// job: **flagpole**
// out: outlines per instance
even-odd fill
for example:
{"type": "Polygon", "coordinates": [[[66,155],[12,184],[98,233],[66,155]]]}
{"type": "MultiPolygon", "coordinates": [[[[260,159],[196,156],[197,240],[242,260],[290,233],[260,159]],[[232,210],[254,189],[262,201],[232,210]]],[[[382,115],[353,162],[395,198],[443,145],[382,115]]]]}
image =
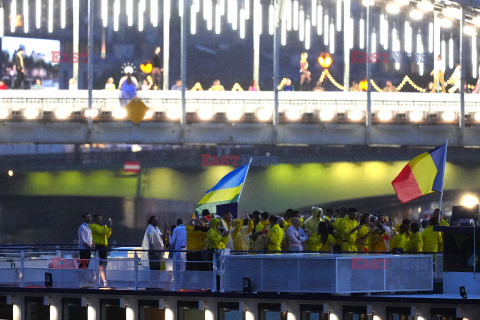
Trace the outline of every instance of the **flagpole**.
{"type": "Polygon", "coordinates": [[[248,173],[252,160],[252,158],[250,158],[246,174],[245,175],[245,179],[243,184],[242,185],[239,195],[238,200],[238,204],[245,184],[248,173]]]}
{"type": "Polygon", "coordinates": [[[448,139],[447,139],[445,144],[446,144],[444,157],[443,166],[443,183],[441,192],[440,196],[439,205],[438,224],[440,224],[442,209],[443,195],[444,191],[444,187],[445,181],[444,182],[445,176],[445,172],[446,160],[448,145],[448,139]]]}

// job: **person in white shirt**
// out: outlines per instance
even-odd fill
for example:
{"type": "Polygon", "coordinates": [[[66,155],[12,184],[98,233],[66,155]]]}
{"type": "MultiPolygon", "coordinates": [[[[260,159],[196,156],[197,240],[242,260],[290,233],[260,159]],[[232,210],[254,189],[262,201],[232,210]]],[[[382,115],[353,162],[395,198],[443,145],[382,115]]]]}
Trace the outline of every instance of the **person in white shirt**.
{"type": "Polygon", "coordinates": [[[287,238],[289,245],[289,250],[294,251],[303,251],[303,243],[307,241],[308,239],[303,229],[300,228],[300,220],[298,217],[294,217],[293,219],[292,217],[292,226],[287,229],[287,238]]]}
{"type": "Polygon", "coordinates": [[[84,269],[88,269],[89,264],[91,257],[91,252],[94,248],[91,230],[89,227],[89,225],[92,221],[91,215],[88,212],[82,215],[84,223],[79,227],[78,232],[79,243],[80,263],[79,268],[84,269]]]}
{"type": "Polygon", "coordinates": [[[183,219],[177,219],[177,227],[173,231],[170,242],[170,250],[175,251],[173,255],[174,261],[173,267],[174,271],[185,271],[186,252],[180,252],[186,250],[186,242],[187,234],[185,226],[183,224],[183,219]]]}
{"type": "Polygon", "coordinates": [[[441,85],[442,87],[442,93],[446,93],[445,87],[446,87],[444,79],[444,75],[445,71],[444,64],[441,56],[439,54],[437,58],[434,62],[434,69],[431,73],[431,74],[434,78],[433,87],[432,92],[436,92],[435,91],[439,81],[441,85]]]}
{"type": "Polygon", "coordinates": [[[455,69],[451,77],[451,78],[453,82],[453,86],[448,90],[449,93],[453,93],[457,90],[459,89],[461,82],[461,68],[460,64],[457,64],[455,69]]]}
{"type": "MultiPolygon", "coordinates": [[[[148,254],[149,266],[150,270],[161,270],[161,251],[164,250],[164,244],[162,240],[162,234],[158,227],[159,221],[156,216],[151,216],[148,221],[148,226],[145,233],[142,245],[142,249],[148,250],[148,254]]],[[[145,260],[142,256],[142,260],[145,260]]]]}

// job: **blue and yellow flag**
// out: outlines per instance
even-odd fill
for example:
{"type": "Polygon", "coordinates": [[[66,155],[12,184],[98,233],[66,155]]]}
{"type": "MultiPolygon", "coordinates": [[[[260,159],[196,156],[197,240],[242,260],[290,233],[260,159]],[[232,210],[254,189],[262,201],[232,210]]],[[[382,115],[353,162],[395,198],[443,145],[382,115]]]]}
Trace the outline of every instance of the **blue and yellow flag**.
{"type": "Polygon", "coordinates": [[[247,165],[237,168],[226,175],[212,188],[205,193],[205,195],[198,204],[194,210],[200,214],[202,210],[207,209],[211,212],[215,212],[217,204],[218,205],[238,202],[242,191],[251,162],[251,160],[247,165]]]}

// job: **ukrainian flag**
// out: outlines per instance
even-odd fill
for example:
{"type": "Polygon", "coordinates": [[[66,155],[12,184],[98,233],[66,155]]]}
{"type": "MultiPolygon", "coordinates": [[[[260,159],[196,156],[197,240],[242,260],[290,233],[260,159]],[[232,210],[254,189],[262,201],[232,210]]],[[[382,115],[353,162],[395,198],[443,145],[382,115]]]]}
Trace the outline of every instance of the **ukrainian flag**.
{"type": "Polygon", "coordinates": [[[214,187],[207,191],[205,195],[198,204],[194,210],[200,214],[203,209],[208,209],[212,212],[216,212],[216,206],[218,205],[238,202],[242,191],[251,162],[251,161],[246,165],[238,168],[225,175],[214,187]]]}
{"type": "Polygon", "coordinates": [[[447,143],[444,144],[418,156],[409,162],[392,182],[392,184],[399,200],[400,200],[402,204],[422,196],[436,191],[439,192],[443,191],[444,176],[447,148],[447,143]]]}

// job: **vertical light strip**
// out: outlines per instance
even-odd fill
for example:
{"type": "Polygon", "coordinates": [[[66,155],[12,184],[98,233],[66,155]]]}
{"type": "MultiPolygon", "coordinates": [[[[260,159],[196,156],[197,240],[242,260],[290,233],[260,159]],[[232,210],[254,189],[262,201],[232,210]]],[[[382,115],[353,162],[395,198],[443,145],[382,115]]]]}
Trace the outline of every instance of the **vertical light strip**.
{"type": "MultiPolygon", "coordinates": [[[[208,0],[203,0],[203,19],[206,20],[207,20],[208,10],[208,0]]],[[[179,0],[179,2],[184,2],[181,0],[179,0]]]]}
{"type": "Polygon", "coordinates": [[[3,37],[4,35],[4,11],[3,7],[0,6],[0,37],[3,37]]]}
{"type": "Polygon", "coordinates": [[[292,10],[293,18],[293,30],[298,31],[299,27],[299,4],[297,0],[294,0],[293,5],[293,12],[292,10]]]}
{"type": "Polygon", "coordinates": [[[207,3],[206,17],[207,25],[207,29],[211,31],[213,28],[213,18],[214,20],[213,13],[213,5],[212,0],[204,0],[205,3],[207,3]]]}
{"type": "Polygon", "coordinates": [[[245,10],[246,9],[242,8],[240,10],[239,16],[240,14],[239,25],[239,34],[241,39],[244,39],[245,37],[245,31],[246,15],[245,10]]]}
{"type": "Polygon", "coordinates": [[[238,13],[237,8],[238,10],[238,5],[237,0],[233,0],[233,6],[232,8],[234,9],[232,19],[232,29],[236,31],[238,27],[238,13]]]}
{"type": "Polygon", "coordinates": [[[305,29],[305,17],[303,9],[300,9],[299,14],[299,39],[302,43],[304,41],[305,29]]]}
{"type": "Polygon", "coordinates": [[[330,50],[329,50],[332,55],[335,51],[335,26],[333,22],[330,25],[330,30],[329,28],[330,36],[330,50]]]}
{"type": "Polygon", "coordinates": [[[245,10],[244,8],[245,14],[245,20],[251,19],[250,18],[250,0],[244,0],[245,10]]]}
{"type": "Polygon", "coordinates": [[[10,22],[11,32],[14,33],[16,28],[16,19],[17,11],[16,13],[17,8],[16,4],[16,0],[12,0],[11,2],[10,15],[10,22]]]}
{"type": "Polygon", "coordinates": [[[418,53],[417,57],[416,57],[419,70],[419,75],[422,76],[424,75],[424,63],[423,58],[424,60],[423,53],[424,49],[423,47],[423,43],[422,36],[420,32],[418,32],[417,37],[417,45],[416,43],[417,49],[417,53],[418,53]]]}
{"type": "MultiPolygon", "coordinates": [[[[348,36],[349,41],[350,49],[353,49],[354,43],[354,37],[353,39],[354,33],[349,31],[348,36]]],[[[354,19],[352,18],[350,18],[350,28],[353,32],[354,28],[354,19]]]]}
{"type": "Polygon", "coordinates": [[[151,1],[150,6],[150,19],[153,27],[158,27],[158,16],[159,12],[158,7],[158,0],[149,0],[151,1]]]}
{"type": "Polygon", "coordinates": [[[41,0],[36,0],[36,11],[35,9],[36,17],[36,28],[39,29],[41,28],[41,13],[42,15],[41,8],[41,0]]]}
{"type": "Polygon", "coordinates": [[[126,4],[127,22],[129,27],[131,27],[133,24],[133,0],[127,0],[126,4]]]}
{"type": "Polygon", "coordinates": [[[114,5],[114,31],[118,31],[119,29],[119,24],[120,6],[120,0],[115,0],[114,5]]]}
{"type": "Polygon", "coordinates": [[[389,49],[388,48],[389,40],[389,26],[388,21],[384,14],[382,14],[380,20],[380,42],[385,50],[389,49]]]}
{"type": "Polygon", "coordinates": [[[183,0],[179,0],[178,3],[178,8],[179,12],[178,12],[180,19],[183,15],[183,7],[184,3],[183,0]]]}
{"type": "Polygon", "coordinates": [[[324,45],[327,46],[328,46],[329,40],[329,17],[328,12],[326,12],[324,18],[324,35],[323,33],[324,39],[324,45]]]}
{"type": "MultiPolygon", "coordinates": [[[[253,25],[254,37],[257,37],[263,33],[262,5],[261,5],[260,1],[256,1],[254,0],[253,4],[254,8],[253,13],[253,25]]],[[[269,13],[269,17],[271,17],[270,12],[269,13]]],[[[269,29],[270,27],[270,22],[269,24],[269,29]]],[[[273,13],[273,9],[272,7],[272,11],[273,13]]]]}
{"type": "Polygon", "coordinates": [[[441,52],[440,54],[442,58],[443,68],[443,70],[446,70],[446,42],[447,41],[443,40],[441,42],[441,52]]]}
{"type": "Polygon", "coordinates": [[[49,0],[48,9],[48,32],[51,33],[53,32],[53,21],[54,23],[53,16],[54,8],[53,4],[53,0],[49,0]]]}
{"type": "Polygon", "coordinates": [[[270,4],[269,7],[269,34],[272,35],[273,35],[274,31],[274,18],[275,20],[274,13],[274,8],[272,4],[270,4]]]}
{"type": "Polygon", "coordinates": [[[138,7],[138,31],[141,32],[143,31],[144,27],[144,12],[146,8],[146,0],[139,0],[138,7]]]}
{"type": "Polygon", "coordinates": [[[311,21],[307,18],[305,22],[305,48],[306,50],[310,50],[311,42],[311,21]]]}
{"type": "Polygon", "coordinates": [[[285,0],[285,12],[286,12],[282,18],[286,20],[283,21],[286,21],[286,27],[288,31],[291,31],[293,29],[292,16],[292,4],[291,0],[285,0]]]}
{"type": "Polygon", "coordinates": [[[448,47],[449,45],[449,68],[452,69],[454,65],[454,42],[452,38],[453,37],[450,37],[448,47]]]}
{"type": "MultiPolygon", "coordinates": [[[[108,0],[102,0],[101,5],[101,12],[103,24],[103,27],[107,27],[108,25],[108,0]]],[[[62,0],[62,3],[64,3],[64,0],[62,0]]],[[[63,13],[63,10],[62,11],[63,13]]]]}
{"type": "Polygon", "coordinates": [[[376,53],[377,51],[377,34],[374,29],[371,36],[371,44],[372,48],[371,51],[372,53],[376,53]]]}
{"type": "Polygon", "coordinates": [[[29,9],[29,5],[28,0],[24,0],[23,3],[23,16],[24,32],[27,33],[29,32],[29,16],[30,14],[29,9]]]}
{"type": "Polygon", "coordinates": [[[339,0],[337,0],[336,7],[336,29],[337,31],[341,31],[342,29],[342,2],[339,0]]]}
{"type": "MultiPolygon", "coordinates": [[[[392,50],[397,53],[400,52],[400,45],[399,36],[396,28],[394,27],[392,30],[392,50]]],[[[400,57],[398,57],[395,64],[395,69],[398,70],[400,69],[400,57]]]]}
{"type": "Polygon", "coordinates": [[[477,78],[478,67],[477,65],[478,61],[477,52],[476,33],[475,33],[471,36],[472,44],[472,76],[473,78],[477,78]]]}
{"type": "Polygon", "coordinates": [[[321,5],[322,4],[319,4],[317,10],[317,16],[318,20],[317,27],[317,31],[318,35],[322,35],[323,31],[323,9],[321,5]]]}
{"type": "MultiPolygon", "coordinates": [[[[220,13],[221,16],[225,15],[225,0],[218,0],[220,1],[216,4],[219,5],[220,13]]],[[[198,1],[200,0],[196,0],[198,1]]],[[[198,5],[199,7],[199,4],[198,5]]]]}
{"type": "Polygon", "coordinates": [[[221,4],[217,3],[215,7],[216,8],[215,13],[215,32],[216,34],[220,34],[221,32],[221,13],[222,11],[221,4]]]}
{"type": "Polygon", "coordinates": [[[312,26],[317,26],[317,0],[311,0],[311,10],[312,22],[312,26]]]}
{"type": "Polygon", "coordinates": [[[194,35],[196,34],[197,24],[197,14],[196,10],[194,10],[193,6],[196,4],[193,4],[191,9],[190,12],[190,30],[192,35],[194,35]]]}
{"type": "Polygon", "coordinates": [[[383,25],[384,15],[385,17],[384,13],[381,13],[379,19],[379,29],[380,27],[379,36],[379,44],[383,46],[384,44],[384,33],[388,30],[383,30],[383,25]]]}
{"type": "Polygon", "coordinates": [[[434,42],[434,35],[433,30],[434,32],[433,23],[434,22],[429,22],[428,33],[428,49],[431,54],[433,52],[434,42]]]}
{"type": "Polygon", "coordinates": [[[233,17],[237,14],[236,7],[234,7],[234,0],[227,0],[228,6],[227,11],[228,9],[228,14],[227,19],[228,23],[232,24],[234,19],[233,17]]]}
{"type": "Polygon", "coordinates": [[[359,45],[360,49],[364,49],[365,45],[365,21],[362,17],[359,22],[359,45]]]}
{"type": "Polygon", "coordinates": [[[287,26],[286,21],[281,19],[281,43],[284,47],[286,45],[287,41],[287,26]]]}
{"type": "Polygon", "coordinates": [[[412,32],[409,21],[405,21],[404,28],[404,37],[405,45],[404,43],[405,51],[409,54],[413,53],[412,52],[412,32]]]}

